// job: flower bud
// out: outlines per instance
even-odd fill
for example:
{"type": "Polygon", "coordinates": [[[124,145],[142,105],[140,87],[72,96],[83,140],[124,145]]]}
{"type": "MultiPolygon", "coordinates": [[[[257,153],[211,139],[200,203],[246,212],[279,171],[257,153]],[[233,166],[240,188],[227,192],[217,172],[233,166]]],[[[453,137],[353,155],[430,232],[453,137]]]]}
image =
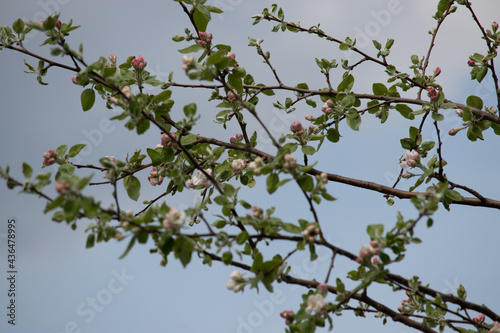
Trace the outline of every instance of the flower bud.
{"type": "Polygon", "coordinates": [[[485,320],[485,315],[483,314],[479,314],[477,317],[473,318],[473,320],[475,323],[482,324],[485,320]]]}
{"type": "Polygon", "coordinates": [[[306,115],[305,118],[307,121],[315,121],[316,119],[317,118],[311,115],[306,115]]]}
{"type": "Polygon", "coordinates": [[[458,109],[455,110],[455,114],[456,114],[461,117],[463,114],[463,110],[458,108],[458,109]]]}
{"type": "Polygon", "coordinates": [[[55,26],[57,29],[61,29],[60,28],[62,24],[63,23],[59,20],[57,20],[55,24],[55,26]]]}
{"type": "Polygon", "coordinates": [[[439,98],[440,94],[440,92],[433,88],[428,88],[427,91],[428,92],[427,95],[431,100],[435,100],[439,98]]]}
{"type": "Polygon", "coordinates": [[[290,126],[290,130],[295,133],[302,130],[302,128],[303,128],[301,123],[297,120],[295,120],[290,126]]]}
{"type": "Polygon", "coordinates": [[[469,61],[467,62],[468,66],[472,67],[475,66],[475,61],[471,60],[467,60],[469,61]]]}
{"type": "Polygon", "coordinates": [[[131,64],[133,68],[142,70],[143,69],[146,67],[147,63],[143,58],[142,56],[139,56],[132,60],[131,64]]]}
{"type": "Polygon", "coordinates": [[[434,71],[434,75],[436,76],[440,75],[441,71],[441,70],[438,66],[434,71]]]}
{"type": "Polygon", "coordinates": [[[497,31],[499,26],[497,22],[495,20],[492,24],[492,28],[493,32],[496,32],[497,31]]]}
{"type": "Polygon", "coordinates": [[[121,91],[125,97],[130,98],[131,98],[133,94],[132,93],[131,88],[128,86],[124,86],[121,90],[121,91]]]}
{"type": "Polygon", "coordinates": [[[75,75],[74,77],[71,78],[73,84],[77,84],[77,80],[75,75]]]}
{"type": "Polygon", "coordinates": [[[44,160],[43,164],[46,166],[51,165],[55,163],[55,159],[57,155],[57,154],[54,150],[50,150],[46,152],[43,155],[44,160]]]}
{"type": "Polygon", "coordinates": [[[454,136],[461,130],[457,128],[453,128],[449,130],[448,134],[451,136],[454,136]]]}

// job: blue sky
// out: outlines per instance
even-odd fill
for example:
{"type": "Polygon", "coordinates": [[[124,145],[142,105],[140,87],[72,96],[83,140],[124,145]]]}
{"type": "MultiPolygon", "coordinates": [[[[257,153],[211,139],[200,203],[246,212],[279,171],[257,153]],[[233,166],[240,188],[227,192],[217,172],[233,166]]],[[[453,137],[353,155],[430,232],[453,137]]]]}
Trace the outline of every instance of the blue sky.
{"type": "MultiPolygon", "coordinates": [[[[118,259],[127,244],[123,242],[109,242],[85,251],[85,220],[75,232],[69,226],[52,222],[50,216],[41,214],[46,202],[34,196],[20,195],[1,184],[0,191],[1,218],[0,235],[0,270],[6,273],[6,220],[16,219],[18,276],[17,326],[7,325],[3,312],[0,327],[1,332],[107,332],[111,331],[196,332],[203,330],[226,332],[255,332],[284,331],[284,322],[278,315],[284,309],[297,309],[303,289],[277,284],[275,296],[263,291],[247,290],[242,294],[235,294],[224,288],[232,268],[217,264],[211,269],[195,261],[185,269],[173,259],[166,268],[160,267],[158,256],[149,254],[149,245],[139,245],[123,260],[118,259]]],[[[38,85],[35,76],[23,73],[25,56],[5,50],[0,53],[0,97],[2,108],[0,127],[0,165],[10,164],[12,176],[22,179],[21,166],[25,161],[41,173],[42,153],[63,144],[88,143],[81,163],[97,163],[101,156],[113,155],[120,159],[137,149],[144,150],[159,143],[160,135],[154,129],[139,138],[119,123],[109,124],[105,121],[113,115],[99,99],[91,111],[83,113],[80,106],[81,87],[70,84],[73,74],[54,68],[45,78],[48,86],[38,85]]],[[[114,53],[120,62],[132,55],[142,55],[148,62],[147,69],[164,81],[172,70],[175,81],[188,83],[181,69],[181,56],[176,50],[187,45],[171,42],[171,36],[182,33],[189,25],[179,6],[172,1],[132,1],[20,0],[1,4],[0,24],[10,25],[16,18],[41,20],[54,11],[60,11],[63,22],[71,19],[81,27],[71,35],[70,44],[75,47],[82,41],[87,62],[114,53]]],[[[391,267],[391,271],[409,277],[415,274],[438,291],[453,292],[460,283],[467,287],[470,300],[498,310],[500,306],[498,255],[500,251],[498,210],[453,206],[450,213],[441,208],[434,216],[435,225],[428,230],[423,224],[416,229],[424,243],[410,246],[406,260],[391,267]]],[[[425,55],[430,39],[427,31],[434,27],[435,1],[387,0],[347,2],[323,1],[275,1],[284,8],[287,19],[308,26],[321,22],[321,28],[331,35],[357,37],[360,44],[365,39],[396,39],[390,61],[406,71],[411,54],[425,55]]],[[[263,48],[271,51],[271,61],[286,84],[308,83],[310,87],[324,87],[324,81],[313,58],[338,58],[349,56],[339,51],[337,46],[309,35],[270,32],[271,24],[265,22],[252,27],[250,17],[273,3],[265,1],[220,0],[207,3],[222,6],[226,13],[214,17],[210,29],[216,42],[232,45],[238,61],[259,82],[275,84],[272,74],[248,44],[247,37],[264,39],[263,48]]],[[[398,140],[407,135],[409,123],[394,113],[384,125],[369,116],[364,117],[359,133],[343,128],[341,143],[330,145],[321,158],[318,167],[337,174],[391,185],[399,171],[398,159],[404,153],[398,140]]],[[[400,210],[406,218],[416,217],[416,212],[408,202],[400,201],[390,208],[380,194],[329,182],[328,189],[339,200],[320,207],[318,212],[325,232],[333,243],[354,253],[369,240],[365,232],[367,224],[382,223],[392,227],[400,210]]],[[[470,82],[466,64],[469,54],[485,51],[469,15],[460,8],[444,25],[430,62],[430,68],[440,67],[443,71],[439,79],[448,98],[463,103],[468,95],[479,95],[488,106],[495,102],[487,85],[470,82]]],[[[500,175],[497,171],[500,160],[493,133],[487,134],[484,142],[470,143],[462,133],[454,137],[444,136],[444,153],[449,163],[447,174],[454,181],[476,189],[485,196],[498,199],[500,175]]],[[[277,205],[277,212],[284,220],[295,222],[299,218],[311,219],[304,201],[291,185],[269,199],[261,180],[254,191],[242,191],[243,199],[266,208],[277,205]]],[[[202,116],[197,132],[227,140],[237,132],[231,125],[225,133],[210,121],[217,111],[214,104],[207,104],[208,91],[172,89],[177,113],[189,102],[196,102],[202,116]]],[[[271,102],[287,97],[279,94],[267,100],[261,99],[261,115],[275,135],[287,130],[291,122],[308,114],[319,115],[320,110],[301,105],[293,115],[281,115],[272,110],[271,102]]],[[[324,253],[316,263],[309,264],[302,253],[291,263],[295,271],[307,278],[323,279],[329,263],[328,255],[324,253]]],[[[355,72],[357,92],[370,92],[372,83],[386,81],[386,75],[378,67],[367,65],[355,72]]],[[[382,323],[370,319],[352,320],[350,315],[334,318],[337,331],[360,331],[382,323]]],[[[486,27],[499,18],[500,3],[477,3],[477,14],[486,27]]],[[[125,209],[141,210],[140,200],[156,197],[161,191],[148,185],[145,171],[142,196],[138,203],[128,200],[123,190],[119,193],[125,209]]],[[[170,206],[187,207],[196,200],[196,193],[190,192],[167,200],[170,206]]],[[[47,56],[49,50],[37,48],[42,40],[40,34],[24,44],[29,49],[47,56]]],[[[353,267],[340,258],[336,263],[334,277],[342,277],[353,267]]],[[[109,203],[111,188],[98,188],[92,193],[101,200],[109,203]]],[[[443,122],[442,133],[461,124],[452,115],[443,122]]],[[[409,328],[390,323],[383,330],[389,332],[412,332],[409,328]]],[[[5,280],[2,274],[0,301],[2,309],[7,301],[5,280]]],[[[400,296],[382,295],[395,308],[400,304],[400,296]]],[[[292,249],[289,244],[276,244],[282,256],[292,249]]],[[[273,151],[263,136],[259,143],[264,150],[273,151]]],[[[338,68],[332,75],[336,83],[342,73],[338,68]]],[[[431,139],[432,129],[428,126],[423,133],[431,139]]],[[[374,55],[371,44],[362,48],[374,55]]],[[[402,182],[400,188],[407,189],[409,184],[402,182]]]]}

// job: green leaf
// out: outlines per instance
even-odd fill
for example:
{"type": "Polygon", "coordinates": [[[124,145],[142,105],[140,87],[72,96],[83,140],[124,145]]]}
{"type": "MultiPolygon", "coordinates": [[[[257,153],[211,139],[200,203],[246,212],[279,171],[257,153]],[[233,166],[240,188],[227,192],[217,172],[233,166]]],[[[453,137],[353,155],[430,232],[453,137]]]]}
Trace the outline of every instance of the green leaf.
{"type": "Polygon", "coordinates": [[[140,195],[141,184],[139,180],[134,176],[133,175],[129,175],[123,179],[123,183],[124,187],[127,192],[128,195],[132,200],[137,201],[140,195]]]}
{"type": "Polygon", "coordinates": [[[266,180],[267,188],[268,193],[270,194],[274,193],[277,189],[279,181],[279,176],[276,174],[273,173],[269,175],[266,180]]]}
{"type": "Polygon", "coordinates": [[[21,34],[24,30],[25,25],[23,20],[20,18],[14,22],[12,27],[13,27],[14,32],[18,33],[16,34],[21,34]]]}
{"type": "Polygon", "coordinates": [[[95,234],[89,234],[87,238],[86,245],[87,250],[88,248],[92,248],[94,246],[95,240],[95,234]]]}
{"type": "Polygon", "coordinates": [[[228,82],[232,88],[236,90],[240,95],[243,91],[242,77],[241,77],[238,75],[232,73],[228,75],[228,82]]]}
{"type": "Polygon", "coordinates": [[[480,111],[483,107],[483,103],[482,99],[476,96],[472,95],[467,98],[466,103],[468,106],[479,109],[480,111]]]}
{"type": "Polygon", "coordinates": [[[205,32],[207,27],[208,23],[211,19],[209,10],[204,6],[202,4],[198,4],[195,9],[193,13],[193,20],[196,26],[200,32],[205,32]]]}
{"type": "Polygon", "coordinates": [[[229,251],[227,251],[223,253],[222,258],[222,262],[226,265],[227,265],[231,264],[233,256],[231,252],[229,251]]]}
{"type": "Polygon", "coordinates": [[[329,128],[327,132],[327,139],[332,142],[335,143],[339,141],[340,137],[340,135],[338,131],[334,128],[329,128]]]}
{"type": "Polygon", "coordinates": [[[444,115],[440,114],[436,112],[433,112],[431,118],[432,116],[432,119],[437,121],[441,121],[445,119],[444,115]]]}
{"type": "Polygon", "coordinates": [[[361,118],[359,114],[357,113],[355,109],[351,109],[347,115],[346,116],[346,121],[348,126],[352,129],[356,131],[358,131],[361,123],[361,118]]]}
{"type": "Polygon", "coordinates": [[[23,163],[22,166],[22,170],[25,177],[29,179],[30,178],[31,178],[33,171],[31,167],[31,166],[26,163],[23,163]]]}
{"type": "Polygon", "coordinates": [[[123,259],[128,253],[132,248],[135,243],[136,238],[135,234],[130,241],[126,249],[123,254],[119,257],[119,259],[123,259]]]}
{"type": "Polygon", "coordinates": [[[312,177],[309,175],[305,174],[303,175],[297,179],[297,182],[303,191],[309,192],[313,190],[314,188],[314,184],[313,177],[312,177]]]}
{"type": "Polygon", "coordinates": [[[189,134],[191,135],[187,135],[181,138],[181,143],[182,145],[186,145],[190,144],[195,141],[197,140],[198,135],[194,134],[189,134]]]}
{"type": "Polygon", "coordinates": [[[182,54],[194,53],[199,51],[203,49],[202,48],[201,46],[197,44],[194,44],[190,46],[183,49],[178,50],[178,52],[180,52],[182,54]]]}
{"type": "Polygon", "coordinates": [[[339,85],[337,90],[340,91],[345,91],[347,92],[351,90],[353,86],[354,82],[354,78],[352,75],[348,75],[339,85]]]}
{"type": "Polygon", "coordinates": [[[210,12],[218,14],[224,13],[222,12],[224,11],[216,7],[208,5],[205,6],[210,12]]]}
{"type": "Polygon", "coordinates": [[[154,97],[152,101],[155,103],[163,102],[163,101],[167,100],[171,97],[172,91],[168,90],[165,90],[154,97]]]}
{"type": "Polygon", "coordinates": [[[316,151],[314,147],[310,146],[302,146],[302,149],[301,149],[304,154],[309,155],[313,155],[316,151]]]}
{"type": "Polygon", "coordinates": [[[147,153],[151,159],[152,163],[153,166],[157,166],[161,164],[162,162],[162,154],[154,149],[148,148],[147,151],[147,153]]]}
{"type": "Polygon", "coordinates": [[[74,157],[79,154],[82,149],[87,145],[85,144],[77,144],[73,146],[69,149],[68,155],[70,158],[74,157]]]}
{"type": "Polygon", "coordinates": [[[371,239],[373,240],[379,237],[383,234],[384,229],[384,225],[382,224],[374,224],[372,225],[368,225],[367,228],[367,232],[371,239]]]}
{"type": "Polygon", "coordinates": [[[384,84],[380,83],[374,83],[372,87],[374,95],[387,95],[388,91],[387,87],[384,84]]]}
{"type": "Polygon", "coordinates": [[[81,95],[81,103],[83,111],[87,111],[91,109],[95,102],[95,92],[94,90],[89,88],[84,90],[81,95]]]}
{"type": "Polygon", "coordinates": [[[59,146],[56,150],[56,154],[61,157],[63,157],[65,154],[68,148],[67,145],[63,145],[59,146]]]}

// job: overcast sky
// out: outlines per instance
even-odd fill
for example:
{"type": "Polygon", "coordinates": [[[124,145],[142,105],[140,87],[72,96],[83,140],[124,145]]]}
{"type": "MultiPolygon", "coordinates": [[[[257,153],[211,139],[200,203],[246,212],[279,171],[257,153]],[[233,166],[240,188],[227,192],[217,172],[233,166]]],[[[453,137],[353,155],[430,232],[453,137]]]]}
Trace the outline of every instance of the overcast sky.
{"type": "MultiPolygon", "coordinates": [[[[211,270],[196,259],[185,270],[173,259],[166,268],[160,267],[160,257],[149,253],[150,244],[139,245],[123,260],[117,259],[126,247],[126,242],[110,242],[85,250],[85,220],[73,232],[68,225],[51,222],[51,215],[43,215],[45,201],[34,196],[20,195],[1,184],[0,267],[3,275],[0,284],[1,332],[185,332],[216,331],[225,333],[280,332],[286,328],[278,313],[286,309],[297,310],[303,289],[277,285],[275,295],[248,289],[242,294],[234,294],[224,287],[233,268],[215,264],[211,270]],[[8,219],[16,220],[17,240],[17,326],[6,324],[6,237],[8,219]]],[[[51,70],[45,79],[49,86],[38,85],[35,76],[24,73],[23,58],[35,65],[34,59],[4,49],[0,54],[0,93],[1,109],[0,136],[1,166],[10,165],[12,175],[22,180],[21,166],[24,161],[41,173],[42,153],[63,144],[87,143],[80,162],[97,164],[100,157],[108,155],[124,160],[127,153],[154,146],[160,142],[160,134],[154,129],[139,137],[118,122],[109,124],[105,121],[114,115],[99,98],[91,111],[83,113],[80,106],[81,87],[70,84],[73,74],[59,69],[51,70]]],[[[142,55],[148,63],[147,69],[164,81],[173,70],[175,81],[186,83],[179,49],[189,44],[175,43],[170,38],[190,26],[179,5],[173,1],[19,0],[0,4],[0,24],[9,25],[16,19],[39,20],[58,10],[64,23],[71,19],[82,27],[72,33],[69,42],[74,48],[83,42],[85,58],[89,63],[101,56],[116,55],[119,64],[131,55],[142,55]]],[[[435,225],[428,230],[423,224],[416,229],[424,243],[409,246],[406,261],[389,267],[392,272],[408,277],[418,275],[438,291],[454,292],[460,283],[467,287],[469,300],[500,311],[499,268],[499,212],[491,209],[453,206],[450,213],[440,207],[434,217],[435,225]]],[[[430,42],[428,31],[436,25],[432,17],[437,1],[386,0],[366,1],[284,1],[274,1],[284,8],[287,19],[308,26],[320,23],[325,32],[341,39],[348,36],[358,39],[358,46],[370,54],[376,54],[369,40],[396,39],[389,61],[407,72],[411,54],[424,55],[430,42]]],[[[271,60],[285,84],[294,85],[306,81],[311,88],[323,88],[325,84],[313,58],[358,58],[338,51],[338,46],[307,34],[271,33],[272,24],[264,22],[253,27],[251,16],[272,5],[272,1],[211,0],[207,3],[221,7],[226,13],[214,17],[208,31],[214,34],[214,42],[232,45],[237,61],[260,83],[275,84],[273,76],[254,50],[248,47],[248,37],[264,39],[263,48],[271,52],[271,60]]],[[[407,136],[410,123],[393,112],[385,125],[366,114],[359,133],[342,126],[343,140],[325,150],[317,167],[342,175],[392,185],[399,171],[399,158],[404,152],[398,139],[407,136]]],[[[318,212],[327,238],[336,245],[355,253],[369,240],[365,231],[368,224],[383,223],[388,227],[394,226],[398,210],[407,218],[415,218],[417,213],[408,202],[398,201],[390,208],[381,195],[329,182],[328,189],[339,200],[320,207],[318,212]]],[[[443,26],[430,62],[430,68],[441,67],[442,73],[438,79],[448,98],[462,104],[469,95],[481,96],[487,105],[495,105],[489,76],[482,85],[469,81],[468,55],[486,50],[468,13],[462,7],[443,26]]],[[[469,143],[462,132],[455,137],[443,136],[445,159],[450,163],[446,171],[451,180],[474,188],[487,197],[498,199],[500,178],[497,137],[488,132],[484,142],[469,143]]],[[[254,191],[242,191],[243,199],[266,208],[277,206],[277,214],[290,223],[300,218],[312,219],[304,201],[290,185],[270,198],[265,196],[262,178],[254,191]]],[[[206,104],[210,91],[176,89],[173,93],[175,116],[187,103],[196,102],[203,120],[194,131],[226,140],[237,133],[235,126],[223,131],[212,123],[217,104],[206,104]]],[[[275,135],[286,132],[291,122],[307,114],[320,115],[320,110],[301,104],[293,115],[281,115],[272,109],[272,103],[289,95],[280,94],[260,101],[258,111],[275,135]]],[[[380,320],[354,319],[347,315],[333,319],[338,332],[356,332],[375,327],[386,332],[412,332],[409,328],[390,323],[383,329],[380,320]]],[[[305,278],[323,280],[330,261],[327,253],[322,252],[314,264],[306,263],[307,254],[298,255],[291,266],[305,278]]],[[[366,64],[354,72],[356,92],[371,92],[372,82],[386,82],[386,76],[380,68],[366,64]]],[[[129,201],[121,189],[122,209],[141,210],[143,200],[155,198],[162,190],[148,185],[146,171],[138,176],[144,181],[140,202],[129,201]]],[[[486,27],[499,18],[500,2],[474,2],[478,16],[486,27]]],[[[167,200],[169,205],[186,208],[196,200],[196,193],[192,191],[167,200]]],[[[25,43],[28,50],[47,55],[49,50],[39,48],[42,38],[39,34],[25,43]]],[[[461,124],[451,109],[441,127],[443,133],[461,124]]],[[[344,279],[345,272],[353,268],[347,261],[338,259],[333,275],[344,279]]],[[[97,188],[92,193],[105,203],[110,202],[111,188],[97,188]]],[[[395,310],[401,300],[399,296],[382,295],[395,310]]],[[[259,142],[262,148],[272,153],[272,148],[263,135],[259,142]]],[[[339,68],[331,74],[337,85],[343,72],[339,68]]],[[[291,246],[277,244],[279,252],[285,255],[291,246]]],[[[430,125],[424,132],[428,139],[433,139],[430,125]]],[[[409,182],[401,182],[399,188],[408,190],[409,182]]]]}

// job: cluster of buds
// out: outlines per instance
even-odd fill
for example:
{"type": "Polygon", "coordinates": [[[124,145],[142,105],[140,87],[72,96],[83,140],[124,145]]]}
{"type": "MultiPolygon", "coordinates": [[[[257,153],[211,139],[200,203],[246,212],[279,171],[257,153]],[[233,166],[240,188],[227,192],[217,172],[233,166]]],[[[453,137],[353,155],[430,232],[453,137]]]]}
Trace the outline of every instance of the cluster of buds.
{"type": "Polygon", "coordinates": [[[295,313],[291,310],[285,310],[280,313],[280,316],[286,320],[285,323],[286,325],[290,325],[293,321],[295,316],[295,313]]]}
{"type": "Polygon", "coordinates": [[[166,229],[170,229],[172,228],[177,230],[178,229],[182,227],[186,220],[186,213],[183,211],[179,210],[176,208],[170,208],[169,212],[168,213],[162,223],[163,225],[166,229]]]}
{"type": "Polygon", "coordinates": [[[172,132],[170,134],[164,133],[162,133],[161,138],[161,147],[167,146],[168,147],[172,147],[172,146],[175,141],[174,141],[176,138],[176,133],[172,132]]]}
{"type": "Polygon", "coordinates": [[[240,143],[243,141],[243,135],[241,134],[236,134],[235,136],[230,138],[230,142],[231,144],[240,143]]]}
{"type": "Polygon", "coordinates": [[[152,170],[148,176],[148,181],[149,179],[150,184],[154,186],[161,185],[163,181],[163,178],[159,173],[156,167],[153,167],[152,170]]]}
{"type": "Polygon", "coordinates": [[[53,150],[49,150],[43,154],[44,162],[42,163],[46,166],[48,166],[54,164],[57,156],[57,153],[53,150]]]}
{"type": "MultiPolygon", "coordinates": [[[[188,187],[191,188],[195,188],[199,186],[206,187],[207,187],[213,184],[212,183],[202,171],[198,170],[197,175],[191,178],[187,183],[188,187]]],[[[211,176],[212,176],[212,170],[210,169],[204,169],[205,173],[211,176]]]]}
{"type": "Polygon", "coordinates": [[[432,101],[437,100],[439,98],[440,94],[441,93],[434,88],[428,88],[427,91],[427,95],[430,99],[432,101]]]}
{"type": "Polygon", "coordinates": [[[314,242],[316,238],[317,234],[318,236],[320,232],[320,229],[316,226],[312,224],[311,223],[302,233],[302,234],[304,238],[307,242],[314,242]]]}
{"type": "MultiPolygon", "coordinates": [[[[359,256],[356,260],[360,263],[365,259],[370,259],[375,255],[377,255],[380,251],[378,244],[376,241],[370,241],[370,243],[368,244],[363,245],[360,251],[359,252],[359,256]]],[[[372,263],[376,264],[380,263],[380,261],[373,262],[372,263]]]]}
{"type": "Polygon", "coordinates": [[[304,311],[308,314],[310,315],[314,312],[315,315],[320,315],[324,314],[326,308],[328,304],[328,303],[324,301],[324,297],[322,294],[318,293],[317,294],[313,294],[308,296],[307,303],[307,305],[304,311]]]}
{"type": "Polygon", "coordinates": [[[182,60],[183,62],[182,69],[186,71],[190,69],[192,69],[196,67],[196,61],[194,57],[192,56],[183,55],[182,60]]]}
{"type": "Polygon", "coordinates": [[[400,164],[401,168],[405,169],[410,167],[411,168],[415,167],[416,166],[420,163],[420,157],[419,153],[415,151],[413,152],[407,150],[405,153],[405,157],[404,161],[400,162],[400,164]]]}
{"type": "Polygon", "coordinates": [[[71,184],[64,179],[62,179],[58,182],[57,182],[55,187],[58,193],[62,195],[66,195],[70,189],[71,188],[71,184]]]}
{"type": "Polygon", "coordinates": [[[256,205],[254,205],[250,208],[252,209],[252,213],[254,217],[259,217],[263,215],[263,209],[260,207],[256,205]]]}
{"type": "Polygon", "coordinates": [[[401,303],[402,305],[398,307],[398,311],[402,313],[404,313],[403,312],[405,308],[409,308],[413,307],[414,303],[412,299],[411,298],[407,298],[409,299],[404,300],[403,299],[401,303]]]}
{"type": "Polygon", "coordinates": [[[232,89],[227,92],[227,96],[228,100],[230,103],[234,103],[239,100],[240,97],[236,91],[237,90],[232,89]]]}
{"type": "Polygon", "coordinates": [[[262,168],[265,164],[262,158],[260,157],[256,157],[254,160],[249,163],[247,167],[248,169],[249,170],[253,172],[253,174],[258,175],[261,173],[262,168]]]}
{"type": "Polygon", "coordinates": [[[330,99],[328,99],[323,105],[321,109],[324,113],[328,115],[329,114],[333,112],[334,102],[330,99]]]}
{"type": "Polygon", "coordinates": [[[303,133],[303,127],[301,123],[297,120],[295,120],[290,126],[290,130],[297,135],[302,135],[303,133]]]}
{"type": "Polygon", "coordinates": [[[201,32],[199,34],[199,40],[196,42],[202,47],[207,45],[211,43],[213,37],[211,33],[201,32]]]}
{"type": "Polygon", "coordinates": [[[238,271],[233,271],[230,275],[230,279],[226,284],[226,288],[235,292],[238,292],[243,290],[246,283],[246,281],[243,277],[241,273],[238,271]]]}
{"type": "Polygon", "coordinates": [[[143,57],[139,55],[139,56],[132,60],[131,64],[134,69],[138,69],[141,70],[145,68],[147,64],[147,63],[143,58],[143,57]]]}
{"type": "Polygon", "coordinates": [[[242,159],[236,159],[232,161],[231,165],[235,174],[240,174],[246,167],[246,161],[242,159]]]}
{"type": "Polygon", "coordinates": [[[296,167],[297,166],[297,162],[295,157],[292,155],[288,153],[283,156],[283,158],[284,162],[283,167],[287,169],[292,169],[296,167]]]}
{"type": "Polygon", "coordinates": [[[485,111],[492,114],[496,114],[498,110],[495,107],[491,106],[486,106],[485,109],[485,111]]]}

